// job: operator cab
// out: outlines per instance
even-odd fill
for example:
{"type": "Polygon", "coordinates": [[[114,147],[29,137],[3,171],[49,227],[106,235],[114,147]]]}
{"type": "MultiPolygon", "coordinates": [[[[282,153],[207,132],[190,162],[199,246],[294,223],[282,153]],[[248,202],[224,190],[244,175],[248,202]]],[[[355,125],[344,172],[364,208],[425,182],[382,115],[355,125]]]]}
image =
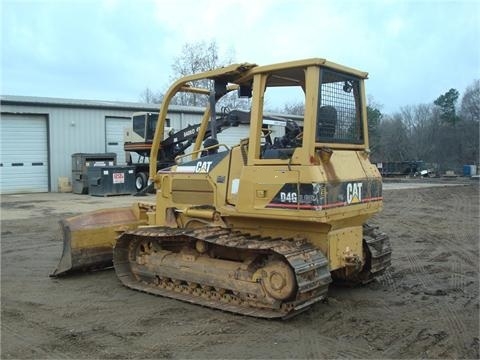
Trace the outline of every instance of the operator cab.
{"type": "Polygon", "coordinates": [[[268,69],[263,73],[259,70],[253,76],[253,92],[258,91],[263,94],[252,101],[252,114],[258,114],[256,119],[252,118],[249,149],[249,165],[271,164],[284,162],[309,165],[320,151],[336,149],[366,149],[367,143],[365,138],[366,128],[366,116],[363,112],[363,80],[368,74],[348,69],[325,61],[318,64],[292,63],[291,67],[286,67],[275,70],[268,69]],[[282,112],[284,117],[292,116],[297,118],[286,122],[283,131],[277,131],[270,144],[260,125],[261,119],[267,112],[282,112]]]}
{"type": "MultiPolygon", "coordinates": [[[[149,142],[153,141],[156,126],[158,119],[158,113],[148,112],[137,113],[133,114],[132,118],[133,132],[142,138],[145,142],[149,142]]],[[[169,126],[168,122],[166,126],[169,126]]]]}

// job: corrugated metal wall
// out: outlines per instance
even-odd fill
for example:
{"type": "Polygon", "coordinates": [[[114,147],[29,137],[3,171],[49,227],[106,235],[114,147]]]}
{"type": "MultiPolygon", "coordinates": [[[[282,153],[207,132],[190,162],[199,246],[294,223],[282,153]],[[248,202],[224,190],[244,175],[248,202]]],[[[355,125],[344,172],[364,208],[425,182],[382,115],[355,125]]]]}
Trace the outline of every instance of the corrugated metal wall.
{"type": "MultiPolygon", "coordinates": [[[[113,109],[107,109],[91,107],[75,107],[35,104],[15,104],[2,102],[1,113],[28,114],[46,114],[48,125],[49,145],[48,143],[50,171],[50,191],[54,192],[58,191],[58,177],[71,177],[71,155],[75,153],[103,153],[106,149],[106,117],[129,117],[135,112],[142,111],[137,108],[113,109]]],[[[188,124],[198,123],[201,119],[203,109],[188,108],[171,111],[168,116],[171,120],[171,126],[176,129],[180,129],[188,124]]],[[[145,109],[145,111],[158,111],[158,109],[145,109]]]]}

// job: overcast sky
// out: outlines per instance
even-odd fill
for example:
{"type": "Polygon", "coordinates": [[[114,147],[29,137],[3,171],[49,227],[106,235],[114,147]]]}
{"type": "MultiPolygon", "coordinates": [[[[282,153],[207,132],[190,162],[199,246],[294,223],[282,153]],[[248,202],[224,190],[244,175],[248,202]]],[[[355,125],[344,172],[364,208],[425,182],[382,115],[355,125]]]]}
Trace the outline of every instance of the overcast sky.
{"type": "Polygon", "coordinates": [[[235,62],[252,62],[260,65],[312,57],[320,57],[368,72],[367,92],[388,114],[397,111],[401,106],[429,103],[453,87],[462,92],[480,76],[480,1],[471,0],[455,1],[405,1],[243,0],[170,0],[157,1],[139,0],[47,0],[41,1],[1,0],[1,94],[104,100],[138,101],[141,93],[147,86],[154,90],[166,90],[172,73],[171,65],[186,43],[215,40],[221,54],[234,54],[235,62]]]}

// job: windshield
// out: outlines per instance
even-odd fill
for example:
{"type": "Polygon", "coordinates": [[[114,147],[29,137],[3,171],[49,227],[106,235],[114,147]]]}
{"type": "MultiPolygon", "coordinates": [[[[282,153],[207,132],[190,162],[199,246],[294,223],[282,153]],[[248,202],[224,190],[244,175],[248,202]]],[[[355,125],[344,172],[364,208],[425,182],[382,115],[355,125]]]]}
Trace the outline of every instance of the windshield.
{"type": "MultiPolygon", "coordinates": [[[[148,119],[146,129],[147,133],[146,134],[146,141],[152,141],[154,137],[156,125],[158,118],[158,113],[149,113],[148,115],[148,119]]],[[[167,120],[167,127],[168,125],[168,118],[167,120]]]]}
{"type": "Polygon", "coordinates": [[[321,84],[319,100],[319,107],[317,115],[316,138],[316,142],[333,143],[363,144],[363,132],[361,115],[360,96],[360,81],[358,78],[335,71],[326,69],[322,69],[321,74],[321,84]]]}
{"type": "Polygon", "coordinates": [[[134,115],[133,118],[133,131],[140,136],[140,137],[145,138],[145,114],[140,114],[142,115],[134,115]]]}

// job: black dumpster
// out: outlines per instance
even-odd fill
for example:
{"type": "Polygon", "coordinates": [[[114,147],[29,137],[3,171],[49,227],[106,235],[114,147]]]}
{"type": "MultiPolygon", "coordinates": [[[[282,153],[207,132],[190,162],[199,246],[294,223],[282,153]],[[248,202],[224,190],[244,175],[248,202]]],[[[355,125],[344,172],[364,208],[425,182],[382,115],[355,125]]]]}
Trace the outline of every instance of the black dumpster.
{"type": "Polygon", "coordinates": [[[76,153],[72,155],[72,192],[78,194],[88,194],[88,169],[92,167],[99,167],[112,166],[116,165],[116,153],[76,153]]]}
{"type": "Polygon", "coordinates": [[[89,194],[93,196],[104,196],[133,194],[136,193],[135,180],[135,166],[108,166],[106,167],[92,167],[88,168],[88,178],[89,194]]]}

